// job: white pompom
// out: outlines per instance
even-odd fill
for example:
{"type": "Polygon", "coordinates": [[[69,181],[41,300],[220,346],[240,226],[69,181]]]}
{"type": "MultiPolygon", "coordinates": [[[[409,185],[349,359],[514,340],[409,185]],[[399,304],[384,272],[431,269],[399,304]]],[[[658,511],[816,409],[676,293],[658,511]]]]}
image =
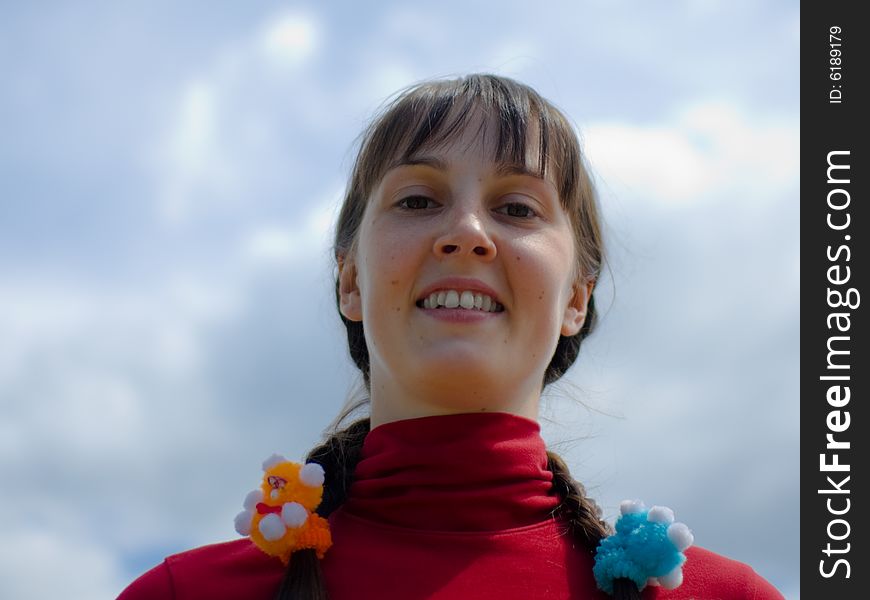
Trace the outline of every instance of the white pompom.
{"type": "Polygon", "coordinates": [[[323,468],[318,463],[308,463],[303,466],[299,473],[299,480],[305,485],[311,487],[315,487],[323,485],[325,477],[323,468]]]}
{"type": "Polygon", "coordinates": [[[286,458],[278,454],[274,454],[262,462],[262,467],[263,471],[267,471],[274,466],[283,462],[288,462],[286,458]]]}
{"type": "Polygon", "coordinates": [[[683,578],[682,568],[678,566],[664,576],[659,576],[658,579],[662,587],[669,590],[672,590],[678,587],[682,584],[683,578]]]}
{"type": "Polygon", "coordinates": [[[302,505],[297,502],[288,502],[283,505],[281,514],[281,518],[288,527],[301,527],[307,521],[307,511],[302,505]]]}
{"type": "Polygon", "coordinates": [[[253,513],[249,510],[245,510],[236,515],[234,522],[235,529],[241,536],[246,536],[250,535],[253,513]]]}
{"type": "Polygon", "coordinates": [[[280,517],[276,514],[270,513],[261,520],[258,527],[260,532],[267,541],[275,541],[281,539],[284,535],[286,531],[286,528],[280,517]]]}
{"type": "Polygon", "coordinates": [[[649,511],[647,517],[647,521],[655,523],[670,524],[674,522],[674,513],[670,508],[662,506],[653,506],[649,511]]]}
{"type": "Polygon", "coordinates": [[[679,522],[671,524],[668,528],[667,535],[669,539],[680,552],[686,549],[692,545],[694,541],[693,535],[686,524],[679,522]]]}
{"type": "Polygon", "coordinates": [[[645,507],[643,501],[639,500],[625,500],[620,503],[620,511],[622,515],[639,513],[644,511],[645,507]]]}
{"type": "Polygon", "coordinates": [[[253,510],[258,502],[262,502],[263,498],[263,494],[262,490],[257,489],[252,491],[248,493],[244,500],[243,505],[244,509],[253,510]]]}

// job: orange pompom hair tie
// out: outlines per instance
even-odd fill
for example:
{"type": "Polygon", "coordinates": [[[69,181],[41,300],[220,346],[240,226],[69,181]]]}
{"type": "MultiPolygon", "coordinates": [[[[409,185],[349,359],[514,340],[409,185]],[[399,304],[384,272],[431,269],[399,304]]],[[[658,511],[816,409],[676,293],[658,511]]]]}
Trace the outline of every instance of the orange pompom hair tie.
{"type": "Polygon", "coordinates": [[[294,551],[302,549],[314,549],[318,558],[322,558],[332,543],[328,521],[314,512],[322,500],[324,476],[323,468],[318,463],[298,464],[276,454],[265,460],[262,466],[264,473],[260,488],[249,493],[243,503],[244,510],[235,517],[235,529],[240,535],[247,536],[266,554],[277,557],[286,565],[294,551]]]}

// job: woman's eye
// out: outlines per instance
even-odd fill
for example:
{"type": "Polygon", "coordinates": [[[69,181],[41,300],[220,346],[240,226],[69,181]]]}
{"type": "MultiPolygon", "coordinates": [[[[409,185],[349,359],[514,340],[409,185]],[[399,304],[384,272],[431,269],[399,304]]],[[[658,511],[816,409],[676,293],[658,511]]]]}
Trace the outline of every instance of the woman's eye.
{"type": "Polygon", "coordinates": [[[517,202],[511,202],[504,205],[498,209],[508,216],[520,218],[531,218],[537,216],[535,212],[532,208],[525,204],[517,202]]]}
{"type": "Polygon", "coordinates": [[[430,198],[424,196],[414,195],[402,199],[398,204],[400,207],[411,210],[416,210],[428,208],[428,203],[433,202],[430,198]]]}

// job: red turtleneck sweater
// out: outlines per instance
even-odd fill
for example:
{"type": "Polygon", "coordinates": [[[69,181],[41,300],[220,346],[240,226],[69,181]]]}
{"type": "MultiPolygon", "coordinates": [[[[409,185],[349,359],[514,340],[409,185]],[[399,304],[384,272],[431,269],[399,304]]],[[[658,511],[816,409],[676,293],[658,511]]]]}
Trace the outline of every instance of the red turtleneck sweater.
{"type": "MultiPolygon", "coordinates": [[[[552,475],[547,469],[546,451],[537,421],[504,413],[470,413],[403,420],[378,426],[367,436],[347,502],[329,517],[333,543],[321,564],[331,600],[438,599],[580,599],[607,598],[594,584],[591,554],[562,533],[565,526],[550,514],[560,501],[552,492],[552,475]]],[[[283,574],[283,565],[244,539],[200,548],[172,556],[137,580],[121,594],[119,600],[273,599],[283,574]]],[[[649,586],[643,590],[643,599],[782,599],[780,594],[748,566],[693,546],[687,552],[683,585],[672,592],[649,586]]]]}

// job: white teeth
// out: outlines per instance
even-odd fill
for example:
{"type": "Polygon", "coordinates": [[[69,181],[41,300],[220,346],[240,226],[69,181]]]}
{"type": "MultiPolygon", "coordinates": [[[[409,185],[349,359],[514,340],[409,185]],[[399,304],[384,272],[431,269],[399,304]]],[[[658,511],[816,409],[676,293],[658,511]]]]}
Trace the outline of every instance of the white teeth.
{"type": "Polygon", "coordinates": [[[453,290],[449,290],[446,294],[446,298],[444,304],[445,308],[455,308],[459,306],[459,295],[457,291],[453,290]]]}
{"type": "Polygon", "coordinates": [[[485,312],[499,312],[504,308],[488,295],[468,290],[463,291],[453,290],[442,290],[432,293],[423,299],[421,304],[423,308],[434,309],[442,306],[446,308],[456,308],[461,307],[468,310],[476,309],[485,312]]]}

